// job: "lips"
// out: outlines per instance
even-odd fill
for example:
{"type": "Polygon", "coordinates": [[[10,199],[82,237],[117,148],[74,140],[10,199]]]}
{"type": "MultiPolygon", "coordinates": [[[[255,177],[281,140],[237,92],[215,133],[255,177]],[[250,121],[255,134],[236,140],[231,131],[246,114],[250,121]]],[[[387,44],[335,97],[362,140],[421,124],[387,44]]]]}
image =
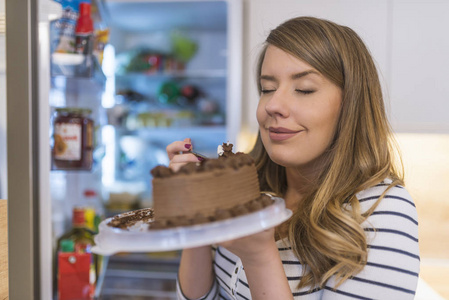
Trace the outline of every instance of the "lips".
{"type": "Polygon", "coordinates": [[[281,133],[279,134],[286,133],[295,133],[299,131],[294,131],[286,128],[280,127],[269,127],[268,129],[271,134],[271,132],[276,133],[281,133]]]}
{"type": "Polygon", "coordinates": [[[303,131],[301,130],[291,130],[286,128],[280,127],[270,127],[268,128],[269,134],[269,136],[272,141],[281,141],[286,140],[293,137],[299,133],[303,131]]]}

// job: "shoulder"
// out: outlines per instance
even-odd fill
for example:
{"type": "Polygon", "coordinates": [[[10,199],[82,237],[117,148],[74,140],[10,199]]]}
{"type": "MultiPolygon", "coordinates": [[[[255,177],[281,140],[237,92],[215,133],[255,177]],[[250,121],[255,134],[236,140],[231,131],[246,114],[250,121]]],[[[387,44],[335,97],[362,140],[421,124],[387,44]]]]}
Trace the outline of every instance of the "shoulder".
{"type": "Polygon", "coordinates": [[[369,211],[374,206],[373,211],[362,225],[366,231],[370,231],[371,229],[377,233],[384,232],[395,232],[403,236],[407,236],[410,240],[418,242],[418,220],[417,211],[413,200],[410,194],[405,187],[398,185],[394,186],[390,186],[392,180],[386,179],[380,183],[357,194],[362,213],[369,211]]]}
{"type": "Polygon", "coordinates": [[[386,179],[378,184],[357,194],[361,208],[361,212],[365,212],[377,204],[374,210],[361,225],[365,232],[367,239],[368,257],[366,265],[361,272],[349,280],[341,289],[348,291],[359,291],[367,297],[378,299],[413,299],[416,289],[420,267],[420,263],[418,239],[418,219],[415,205],[411,196],[404,186],[390,186],[392,180],[386,179]],[[378,202],[380,195],[384,195],[382,199],[378,202]]]}
{"type": "MultiPolygon", "coordinates": [[[[396,257],[394,263],[392,260],[387,264],[394,265],[395,263],[406,262],[409,266],[414,265],[415,271],[419,270],[418,219],[416,208],[412,198],[407,190],[402,186],[389,187],[391,180],[387,179],[373,187],[361,192],[357,196],[359,200],[362,212],[369,210],[378,200],[383,193],[384,197],[377,203],[374,210],[361,225],[367,236],[367,241],[371,254],[371,259],[382,261],[387,258],[386,253],[395,253],[396,257]]],[[[390,258],[394,256],[389,255],[390,258]]]]}
{"type": "Polygon", "coordinates": [[[370,209],[373,205],[378,204],[374,211],[373,215],[378,215],[384,212],[392,215],[396,213],[401,213],[406,215],[413,219],[417,226],[417,215],[415,203],[412,197],[405,187],[400,185],[390,186],[392,182],[390,179],[386,179],[374,186],[360,192],[356,196],[358,199],[361,207],[361,211],[365,212],[370,209]],[[383,194],[382,200],[378,203],[377,202],[383,194]]]}

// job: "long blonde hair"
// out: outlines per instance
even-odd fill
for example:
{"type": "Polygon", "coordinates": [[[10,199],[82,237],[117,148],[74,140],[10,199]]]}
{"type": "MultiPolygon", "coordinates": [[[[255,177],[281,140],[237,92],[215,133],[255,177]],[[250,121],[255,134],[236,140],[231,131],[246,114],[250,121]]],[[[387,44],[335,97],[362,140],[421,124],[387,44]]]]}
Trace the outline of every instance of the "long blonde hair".
{"type": "MultiPolygon", "coordinates": [[[[369,211],[362,213],[355,193],[377,184],[387,177],[393,181],[390,187],[403,183],[402,170],[402,162],[396,163],[394,158],[400,158],[397,154],[390,126],[386,114],[378,74],[371,55],[361,39],[353,30],[326,20],[309,17],[299,17],[287,21],[271,31],[259,59],[257,78],[259,78],[267,45],[273,45],[306,62],[342,89],[342,106],[334,137],[328,149],[323,155],[324,164],[317,178],[312,184],[290,220],[288,236],[293,249],[302,264],[306,265],[299,287],[322,287],[332,275],[337,275],[337,286],[353,275],[362,270],[367,260],[367,241],[361,223],[370,215],[381,200],[383,195],[369,211]],[[349,204],[349,210],[344,204],[349,204]]],[[[255,146],[251,153],[256,161],[262,190],[269,191],[281,196],[285,195],[287,185],[285,168],[275,163],[269,158],[259,135],[255,146]]],[[[260,82],[258,81],[259,95],[261,90],[260,82]]]]}

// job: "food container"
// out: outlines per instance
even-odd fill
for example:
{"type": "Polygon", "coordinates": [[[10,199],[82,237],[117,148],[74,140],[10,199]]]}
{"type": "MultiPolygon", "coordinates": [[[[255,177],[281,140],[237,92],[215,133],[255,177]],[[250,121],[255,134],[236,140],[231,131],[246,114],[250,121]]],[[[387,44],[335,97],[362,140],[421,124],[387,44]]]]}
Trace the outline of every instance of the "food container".
{"type": "Polygon", "coordinates": [[[91,110],[84,108],[57,108],[54,123],[54,143],[52,153],[54,169],[65,170],[91,170],[93,161],[93,120],[90,118],[91,110]]]}

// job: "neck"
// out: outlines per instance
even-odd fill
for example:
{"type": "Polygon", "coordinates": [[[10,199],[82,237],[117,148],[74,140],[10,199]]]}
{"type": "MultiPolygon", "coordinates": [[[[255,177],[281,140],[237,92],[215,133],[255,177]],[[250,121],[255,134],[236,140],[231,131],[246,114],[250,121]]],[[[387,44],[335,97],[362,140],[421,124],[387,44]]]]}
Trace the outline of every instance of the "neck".
{"type": "Polygon", "coordinates": [[[297,205],[310,190],[318,176],[318,168],[306,168],[294,167],[286,168],[287,190],[285,197],[287,208],[294,210],[296,209],[297,205]]]}

